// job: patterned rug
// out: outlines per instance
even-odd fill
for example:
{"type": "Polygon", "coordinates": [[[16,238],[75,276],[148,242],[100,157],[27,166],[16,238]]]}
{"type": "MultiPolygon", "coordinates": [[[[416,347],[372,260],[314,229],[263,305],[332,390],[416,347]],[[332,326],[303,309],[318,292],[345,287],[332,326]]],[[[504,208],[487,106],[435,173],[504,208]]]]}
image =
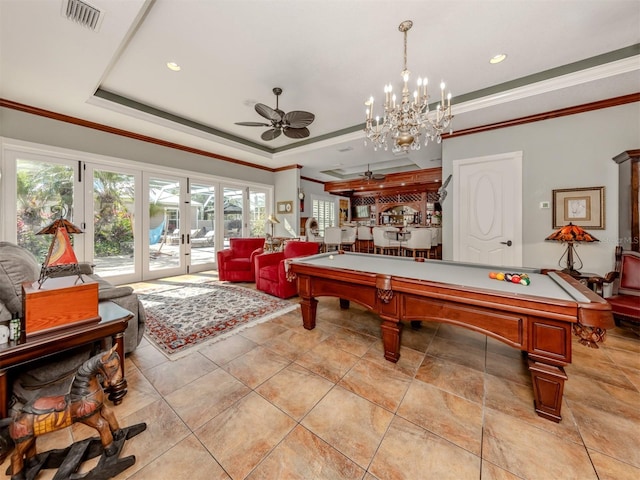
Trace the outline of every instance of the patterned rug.
{"type": "Polygon", "coordinates": [[[145,308],[147,318],[145,336],[156,345],[168,358],[173,360],[193,351],[193,347],[199,347],[237,333],[245,328],[271,319],[297,308],[296,304],[248,288],[216,282],[190,283],[181,283],[175,282],[137,293],[145,308]]]}

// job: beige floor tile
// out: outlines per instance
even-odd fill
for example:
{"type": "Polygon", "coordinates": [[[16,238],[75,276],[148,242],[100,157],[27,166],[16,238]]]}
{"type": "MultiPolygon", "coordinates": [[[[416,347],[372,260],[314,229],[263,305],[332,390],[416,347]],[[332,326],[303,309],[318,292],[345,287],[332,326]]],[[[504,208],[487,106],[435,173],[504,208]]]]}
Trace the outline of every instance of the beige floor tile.
{"type": "Polygon", "coordinates": [[[295,426],[296,422],[256,393],[251,393],[227,409],[203,426],[195,431],[196,435],[227,473],[234,479],[244,479],[266,456],[295,426]]]}
{"type": "Polygon", "coordinates": [[[515,356],[499,354],[487,351],[486,358],[486,373],[508,380],[525,385],[532,386],[532,381],[530,372],[528,368],[528,364],[526,359],[519,350],[512,349],[516,354],[515,356]]]}
{"type": "Polygon", "coordinates": [[[638,352],[626,350],[622,350],[611,348],[607,350],[607,352],[614,362],[618,365],[637,370],[640,370],[640,356],[638,352]]]}
{"type": "Polygon", "coordinates": [[[120,425],[129,426],[144,422],[147,426],[146,430],[134,437],[126,441],[120,456],[121,458],[130,455],[135,455],[136,463],[122,474],[125,479],[144,467],[190,435],[191,432],[164,400],[160,400],[124,418],[120,425]]]}
{"type": "Polygon", "coordinates": [[[162,395],[166,395],[178,389],[200,377],[218,368],[213,362],[196,352],[177,360],[163,363],[147,370],[143,373],[152,384],[162,395]]]}
{"type": "Polygon", "coordinates": [[[276,374],[257,388],[256,392],[273,404],[298,421],[312,409],[335,384],[296,364],[291,364],[276,374]]]}
{"type": "Polygon", "coordinates": [[[635,387],[640,392],[640,370],[624,367],[620,367],[620,370],[625,376],[635,387]]]}
{"type": "Polygon", "coordinates": [[[250,393],[251,389],[222,369],[216,369],[193,382],[167,395],[166,400],[190,429],[194,430],[204,424],[243,397],[250,393]]]}
{"type": "Polygon", "coordinates": [[[154,346],[147,342],[147,345],[139,347],[127,357],[132,360],[139,369],[143,371],[169,361],[167,357],[163,354],[154,346]]]}
{"type": "Polygon", "coordinates": [[[590,405],[597,408],[602,411],[607,411],[616,414],[619,412],[619,404],[626,405],[630,410],[640,409],[640,394],[639,390],[620,387],[609,383],[598,381],[582,375],[576,374],[571,376],[565,385],[565,398],[572,401],[590,405]]]}
{"type": "MultiPolygon", "coordinates": [[[[128,386],[128,391],[120,404],[113,407],[114,412],[118,418],[123,418],[148,405],[161,399],[162,398],[160,394],[147,379],[140,370],[127,371],[126,377],[128,386]]],[[[110,407],[112,402],[108,402],[110,407]]]]}
{"type": "Polygon", "coordinates": [[[590,461],[584,446],[563,439],[557,436],[535,427],[527,425],[516,418],[493,410],[486,410],[485,415],[485,421],[482,451],[483,459],[488,461],[499,467],[527,480],[547,480],[551,479],[576,480],[596,480],[597,476],[590,461]]]}
{"type": "Polygon", "coordinates": [[[365,471],[318,437],[301,426],[297,426],[246,479],[251,480],[311,479],[316,480],[354,480],[361,479],[365,471]]]}
{"type": "Polygon", "coordinates": [[[220,366],[224,365],[238,357],[246,353],[256,347],[256,343],[241,335],[233,335],[220,341],[211,344],[204,347],[199,350],[201,354],[215,363],[220,366]]]}
{"type": "Polygon", "coordinates": [[[521,480],[521,478],[485,460],[482,460],[481,474],[480,478],[483,480],[521,480]]]}
{"type": "Polygon", "coordinates": [[[301,328],[297,329],[290,329],[264,343],[263,346],[276,353],[292,361],[298,358],[325,340],[330,334],[319,329],[314,329],[310,331],[301,328]]]}
{"type": "Polygon", "coordinates": [[[451,394],[436,387],[419,381],[413,381],[397,412],[398,415],[463,448],[476,455],[480,455],[482,434],[482,406],[458,396],[451,394]]]}
{"type": "Polygon", "coordinates": [[[640,423],[640,408],[630,408],[621,402],[610,400],[617,405],[617,412],[615,407],[610,407],[610,411],[605,411],[587,404],[567,400],[573,414],[586,447],[640,468],[640,448],[638,448],[638,442],[640,438],[638,427],[640,423]]]}
{"type": "Polygon", "coordinates": [[[192,434],[130,477],[131,480],[203,480],[227,480],[231,479],[193,434],[192,434]]]}
{"type": "Polygon", "coordinates": [[[248,339],[258,344],[262,344],[287,330],[287,328],[276,323],[270,322],[265,322],[243,330],[239,334],[248,339]]]}
{"type": "Polygon", "coordinates": [[[302,425],[362,467],[366,469],[378,447],[393,417],[392,413],[340,387],[335,387],[320,401],[302,421],[302,425]]]}
{"type": "Polygon", "coordinates": [[[408,348],[424,353],[435,336],[440,324],[438,323],[426,322],[422,322],[419,328],[415,329],[411,326],[410,322],[403,322],[402,341],[402,345],[408,348]]]}
{"type": "Polygon", "coordinates": [[[598,475],[599,480],[636,480],[640,478],[640,468],[638,468],[595,451],[588,449],[589,455],[598,475]]]}
{"type": "Polygon", "coordinates": [[[358,362],[343,378],[338,385],[357,394],[374,403],[392,412],[396,411],[411,382],[411,377],[400,372],[387,365],[380,364],[363,359],[358,362]]]}
{"type": "Polygon", "coordinates": [[[407,376],[413,377],[424,359],[424,352],[417,351],[401,345],[400,352],[400,359],[395,363],[387,360],[384,356],[384,348],[381,340],[377,343],[373,344],[369,351],[364,355],[363,359],[382,365],[393,368],[395,370],[407,376]]]}
{"type": "Polygon", "coordinates": [[[485,349],[478,348],[471,343],[463,343],[446,339],[436,336],[431,343],[426,353],[433,356],[483,372],[485,371],[485,349]]]}
{"type": "Polygon", "coordinates": [[[289,360],[263,347],[259,346],[221,367],[229,373],[251,388],[255,388],[259,385],[290,364],[289,360]]]}
{"type": "Polygon", "coordinates": [[[342,328],[338,330],[327,338],[325,341],[326,344],[345,351],[357,356],[361,357],[368,351],[372,344],[378,342],[378,338],[351,330],[342,328]]]}
{"type": "Polygon", "coordinates": [[[465,450],[426,430],[399,417],[395,417],[377,452],[371,464],[369,471],[378,479],[411,480],[417,479],[428,480],[441,480],[480,479],[480,458],[465,450]]]}
{"type": "Polygon", "coordinates": [[[476,403],[482,404],[484,395],[484,374],[476,370],[453,363],[441,359],[430,355],[426,355],[416,374],[416,379],[435,386],[452,394],[460,396],[476,403]]]}
{"type": "Polygon", "coordinates": [[[487,338],[485,335],[473,331],[459,326],[443,323],[437,331],[437,337],[443,339],[465,344],[472,346],[476,348],[482,349],[486,348],[487,338]]]}
{"type": "Polygon", "coordinates": [[[355,364],[360,358],[342,350],[331,346],[323,342],[296,360],[296,363],[325,378],[336,384],[355,364]]]}

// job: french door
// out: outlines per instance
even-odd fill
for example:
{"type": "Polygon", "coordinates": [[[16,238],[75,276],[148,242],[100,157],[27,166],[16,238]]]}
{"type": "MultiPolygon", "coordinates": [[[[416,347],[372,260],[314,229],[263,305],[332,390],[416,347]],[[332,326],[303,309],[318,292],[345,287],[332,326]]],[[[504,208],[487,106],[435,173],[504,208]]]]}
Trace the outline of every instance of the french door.
{"type": "Polygon", "coordinates": [[[172,174],[170,170],[147,171],[145,165],[88,154],[2,142],[0,188],[0,238],[19,244],[34,253],[40,263],[45,259],[52,236],[36,234],[55,219],[62,217],[81,228],[84,234],[72,235],[71,241],[78,260],[94,263],[96,273],[117,285],[216,268],[216,252],[226,247],[233,236],[263,236],[273,193],[270,188],[216,182],[210,177],[172,174]]]}

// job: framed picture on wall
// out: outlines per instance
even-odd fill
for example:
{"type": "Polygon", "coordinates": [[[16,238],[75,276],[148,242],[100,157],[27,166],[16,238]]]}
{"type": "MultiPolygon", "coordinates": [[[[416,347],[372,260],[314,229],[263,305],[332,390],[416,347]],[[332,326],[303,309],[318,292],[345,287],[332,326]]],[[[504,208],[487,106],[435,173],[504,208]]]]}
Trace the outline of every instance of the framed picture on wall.
{"type": "Polygon", "coordinates": [[[284,214],[294,213],[293,212],[293,201],[283,201],[281,202],[277,202],[277,213],[284,214]]]}
{"type": "Polygon", "coordinates": [[[596,229],[605,229],[604,186],[601,187],[590,187],[567,189],[561,189],[553,190],[553,223],[552,228],[556,229],[571,223],[585,228],[596,229]]]}

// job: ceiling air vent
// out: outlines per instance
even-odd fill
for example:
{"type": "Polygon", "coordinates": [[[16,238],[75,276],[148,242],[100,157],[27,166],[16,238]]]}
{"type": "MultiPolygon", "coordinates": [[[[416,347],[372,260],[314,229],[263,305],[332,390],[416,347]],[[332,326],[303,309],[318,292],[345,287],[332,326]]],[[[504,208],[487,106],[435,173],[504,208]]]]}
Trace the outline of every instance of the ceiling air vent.
{"type": "Polygon", "coordinates": [[[63,0],[63,14],[69,19],[83,26],[95,31],[99,28],[102,18],[102,12],[98,9],[80,0],[63,0]]]}

